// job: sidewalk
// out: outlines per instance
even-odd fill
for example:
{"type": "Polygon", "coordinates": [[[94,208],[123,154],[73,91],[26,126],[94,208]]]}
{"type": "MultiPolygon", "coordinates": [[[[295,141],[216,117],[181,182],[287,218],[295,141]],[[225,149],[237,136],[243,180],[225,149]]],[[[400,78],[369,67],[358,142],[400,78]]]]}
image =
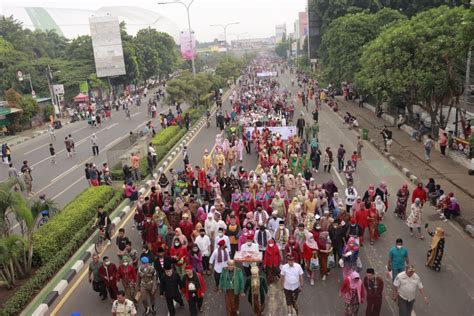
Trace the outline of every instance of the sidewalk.
{"type": "MultiPolygon", "coordinates": [[[[49,123],[45,123],[35,128],[26,130],[22,132],[16,133],[15,135],[7,136],[0,136],[0,144],[6,143],[13,147],[24,142],[34,138],[48,132],[48,127],[49,123]]],[[[67,119],[59,119],[61,122],[63,127],[71,123],[69,118],[67,119]]]]}
{"type": "MultiPolygon", "coordinates": [[[[356,102],[344,101],[341,97],[337,97],[339,108],[339,115],[344,116],[345,112],[349,112],[353,115],[357,117],[360,127],[369,130],[369,141],[382,152],[384,148],[383,140],[380,132],[384,125],[387,125],[392,132],[393,140],[389,154],[385,153],[383,154],[404,173],[413,182],[423,182],[425,185],[430,177],[435,179],[436,184],[440,184],[446,193],[453,192],[461,206],[461,216],[457,217],[456,220],[465,230],[467,224],[474,225],[474,189],[473,182],[474,178],[468,175],[468,170],[465,165],[459,164],[450,157],[442,158],[439,153],[438,148],[432,152],[432,159],[430,163],[426,163],[424,159],[423,143],[411,140],[411,136],[403,130],[400,130],[390,121],[391,117],[384,115],[385,119],[376,117],[375,113],[366,107],[372,107],[369,105],[359,109],[356,102]]],[[[391,188],[392,193],[399,188],[391,188]]]]}

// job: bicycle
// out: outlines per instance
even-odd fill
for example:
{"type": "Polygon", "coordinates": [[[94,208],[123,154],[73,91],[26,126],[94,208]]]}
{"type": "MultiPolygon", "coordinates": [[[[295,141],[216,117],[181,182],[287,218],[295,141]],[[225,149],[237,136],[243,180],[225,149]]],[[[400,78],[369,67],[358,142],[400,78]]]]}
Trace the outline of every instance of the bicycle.
{"type": "MultiPolygon", "coordinates": [[[[100,227],[99,225],[99,230],[97,238],[94,244],[95,249],[96,253],[100,253],[104,250],[105,246],[106,238],[106,233],[105,229],[108,228],[101,225],[100,227]]],[[[109,236],[112,237],[114,233],[115,229],[115,224],[111,223],[108,230],[109,232],[109,236]]]]}

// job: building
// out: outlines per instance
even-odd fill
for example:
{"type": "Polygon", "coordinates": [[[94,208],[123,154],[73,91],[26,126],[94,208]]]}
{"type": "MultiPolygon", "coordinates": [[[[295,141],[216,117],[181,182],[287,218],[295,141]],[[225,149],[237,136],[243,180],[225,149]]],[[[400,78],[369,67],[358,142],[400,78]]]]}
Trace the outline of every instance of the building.
{"type": "Polygon", "coordinates": [[[276,25],[275,30],[276,43],[281,41],[285,38],[286,38],[287,31],[286,28],[286,24],[279,24],[281,25],[276,25]]]}
{"type": "Polygon", "coordinates": [[[296,19],[294,23],[294,33],[293,37],[294,39],[298,39],[300,38],[299,25],[299,19],[296,19]]]}

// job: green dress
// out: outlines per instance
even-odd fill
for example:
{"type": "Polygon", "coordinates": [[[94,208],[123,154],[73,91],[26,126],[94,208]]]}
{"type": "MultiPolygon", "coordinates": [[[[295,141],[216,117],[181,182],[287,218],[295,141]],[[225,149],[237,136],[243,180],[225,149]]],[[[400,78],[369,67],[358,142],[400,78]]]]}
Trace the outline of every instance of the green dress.
{"type": "Polygon", "coordinates": [[[232,271],[227,268],[223,269],[220,277],[219,288],[224,291],[230,290],[234,290],[234,295],[238,295],[244,292],[244,277],[243,273],[241,269],[236,267],[232,271]]]}
{"type": "Polygon", "coordinates": [[[245,284],[245,292],[249,302],[255,315],[263,315],[264,306],[265,300],[266,294],[267,296],[268,289],[265,277],[261,274],[259,274],[259,280],[257,285],[256,283],[252,284],[252,276],[247,277],[245,284]],[[254,289],[258,284],[259,291],[255,291],[254,289]]]}

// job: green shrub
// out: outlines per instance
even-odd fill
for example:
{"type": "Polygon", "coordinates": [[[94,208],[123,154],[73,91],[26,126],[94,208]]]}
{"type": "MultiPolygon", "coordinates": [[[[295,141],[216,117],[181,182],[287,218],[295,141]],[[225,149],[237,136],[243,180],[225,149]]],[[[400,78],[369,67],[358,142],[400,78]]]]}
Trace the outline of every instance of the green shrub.
{"type": "Polygon", "coordinates": [[[170,126],[162,130],[153,137],[150,142],[151,142],[153,146],[162,146],[168,143],[169,139],[173,137],[179,130],[179,126],[170,126]]]}
{"type": "Polygon", "coordinates": [[[76,233],[86,225],[89,225],[90,220],[96,216],[97,206],[107,204],[113,197],[115,193],[115,189],[110,186],[102,186],[98,187],[92,187],[88,188],[63,208],[63,210],[53,217],[34,234],[33,238],[34,260],[35,266],[39,266],[47,262],[56,255],[56,252],[69,242],[76,233]]]}
{"type": "MultiPolygon", "coordinates": [[[[22,310],[31,300],[60,269],[67,263],[70,258],[84,242],[92,235],[93,231],[91,227],[93,216],[83,223],[82,228],[78,229],[66,242],[57,246],[57,250],[48,259],[35,273],[27,282],[22,285],[10,299],[8,299],[0,309],[0,316],[7,316],[18,315],[22,310]]],[[[110,214],[120,202],[123,198],[123,190],[112,190],[112,195],[104,203],[104,209],[110,214]]],[[[79,195],[83,198],[85,196],[90,198],[91,193],[86,193],[93,189],[106,188],[105,187],[89,188],[79,195]]],[[[63,212],[61,212],[53,218],[39,230],[35,234],[37,234],[63,212]]],[[[78,196],[75,200],[71,201],[64,209],[73,207],[78,196]]],[[[111,190],[106,190],[102,189],[103,191],[108,193],[111,190]]]]}

